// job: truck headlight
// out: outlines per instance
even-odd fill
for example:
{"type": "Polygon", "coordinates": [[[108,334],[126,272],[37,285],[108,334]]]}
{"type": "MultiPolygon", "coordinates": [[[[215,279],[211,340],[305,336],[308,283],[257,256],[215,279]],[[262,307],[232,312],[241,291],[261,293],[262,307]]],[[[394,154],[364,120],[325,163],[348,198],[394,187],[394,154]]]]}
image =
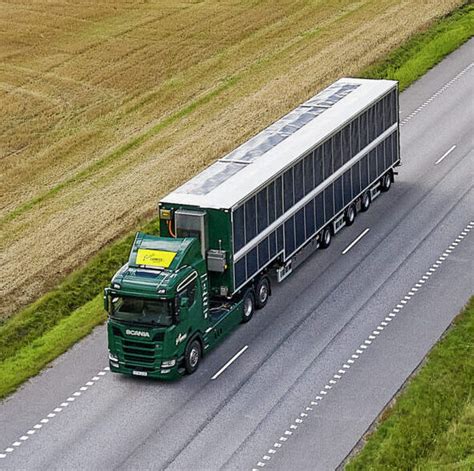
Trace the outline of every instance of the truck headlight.
{"type": "Polygon", "coordinates": [[[119,361],[117,357],[111,353],[109,351],[109,360],[114,362],[118,362],[119,361]]]}
{"type": "Polygon", "coordinates": [[[170,368],[175,366],[176,364],[176,359],[171,360],[163,361],[161,365],[162,368],[170,368]]]}

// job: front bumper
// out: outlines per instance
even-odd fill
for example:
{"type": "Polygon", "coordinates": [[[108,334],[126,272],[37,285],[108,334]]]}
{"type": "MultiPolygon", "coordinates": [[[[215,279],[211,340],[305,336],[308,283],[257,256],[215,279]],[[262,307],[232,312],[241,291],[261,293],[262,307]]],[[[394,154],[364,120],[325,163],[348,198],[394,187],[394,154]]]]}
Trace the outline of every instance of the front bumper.
{"type": "Polygon", "coordinates": [[[160,366],[155,367],[151,365],[138,365],[126,364],[122,362],[116,362],[109,359],[110,372],[119,373],[131,376],[140,377],[144,377],[168,380],[173,380],[181,377],[185,372],[184,368],[180,367],[178,361],[175,366],[163,368],[160,366]]]}

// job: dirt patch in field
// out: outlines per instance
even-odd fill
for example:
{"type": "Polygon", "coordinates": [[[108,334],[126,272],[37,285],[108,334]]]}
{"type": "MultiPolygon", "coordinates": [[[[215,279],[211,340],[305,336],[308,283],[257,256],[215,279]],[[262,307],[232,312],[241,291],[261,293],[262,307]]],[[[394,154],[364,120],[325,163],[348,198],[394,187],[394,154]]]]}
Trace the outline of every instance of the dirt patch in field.
{"type": "Polygon", "coordinates": [[[141,4],[126,2],[32,2],[9,1],[0,4],[0,106],[3,112],[0,124],[1,193],[0,198],[0,315],[8,315],[55,285],[66,274],[86,262],[98,249],[130,230],[142,219],[151,216],[158,200],[169,191],[338,77],[353,74],[382,56],[435,19],[462,4],[462,0],[403,1],[394,0],[274,1],[154,1],[141,4]]]}

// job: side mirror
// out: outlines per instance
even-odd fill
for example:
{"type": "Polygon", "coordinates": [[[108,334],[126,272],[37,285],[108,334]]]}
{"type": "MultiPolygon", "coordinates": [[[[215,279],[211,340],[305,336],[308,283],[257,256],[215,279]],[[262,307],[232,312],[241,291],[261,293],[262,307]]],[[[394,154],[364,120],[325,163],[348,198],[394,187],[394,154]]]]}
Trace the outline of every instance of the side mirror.
{"type": "Polygon", "coordinates": [[[104,295],[103,299],[104,303],[104,308],[108,313],[109,311],[109,294],[109,290],[110,289],[106,288],[104,290],[104,295]]]}
{"type": "Polygon", "coordinates": [[[187,297],[182,297],[180,300],[180,309],[187,309],[189,304],[189,298],[187,297]]]}

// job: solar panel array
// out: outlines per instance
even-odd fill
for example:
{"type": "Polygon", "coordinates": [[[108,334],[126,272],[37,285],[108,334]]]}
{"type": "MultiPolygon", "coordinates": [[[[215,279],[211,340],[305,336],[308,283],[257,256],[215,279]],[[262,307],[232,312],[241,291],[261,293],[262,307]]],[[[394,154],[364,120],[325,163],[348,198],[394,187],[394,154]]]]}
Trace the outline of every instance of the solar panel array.
{"type": "Polygon", "coordinates": [[[234,264],[234,279],[236,288],[244,285],[280,254],[287,260],[348,205],[390,168],[399,161],[397,91],[395,85],[389,92],[380,97],[360,113],[355,113],[353,118],[297,160],[282,173],[277,174],[233,208],[233,238],[234,254],[239,254],[234,264]],[[337,178],[332,182],[331,177],[337,173],[337,178]],[[290,214],[296,206],[295,214],[290,214]],[[265,238],[260,237],[265,232],[265,238]]]}
{"type": "Polygon", "coordinates": [[[176,193],[199,195],[206,195],[237,173],[254,162],[297,131],[323,113],[361,85],[357,84],[338,81],[304,103],[222,158],[176,190],[176,193]]]}

